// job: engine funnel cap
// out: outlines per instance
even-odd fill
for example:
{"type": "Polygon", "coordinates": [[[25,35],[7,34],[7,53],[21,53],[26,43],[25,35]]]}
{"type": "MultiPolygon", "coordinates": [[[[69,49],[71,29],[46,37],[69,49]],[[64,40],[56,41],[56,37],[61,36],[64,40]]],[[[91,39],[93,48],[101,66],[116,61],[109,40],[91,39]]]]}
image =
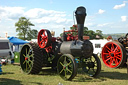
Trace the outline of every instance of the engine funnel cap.
{"type": "Polygon", "coordinates": [[[76,16],[77,24],[84,24],[85,17],[87,14],[86,15],[86,11],[85,7],[81,6],[77,8],[75,12],[76,16]]]}

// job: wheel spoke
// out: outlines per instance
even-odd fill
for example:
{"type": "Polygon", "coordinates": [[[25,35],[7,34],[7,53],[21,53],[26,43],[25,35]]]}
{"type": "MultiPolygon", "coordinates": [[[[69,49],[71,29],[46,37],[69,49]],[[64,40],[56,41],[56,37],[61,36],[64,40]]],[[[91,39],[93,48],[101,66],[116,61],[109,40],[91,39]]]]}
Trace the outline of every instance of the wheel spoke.
{"type": "Polygon", "coordinates": [[[119,54],[118,55],[122,53],[120,52],[115,52],[115,54],[119,54]]]}
{"type": "Polygon", "coordinates": [[[72,70],[71,72],[68,68],[66,70],[70,72],[72,75],[72,70]]]}
{"type": "Polygon", "coordinates": [[[43,38],[40,42],[40,44],[44,41],[43,38]]]}
{"type": "Polygon", "coordinates": [[[92,59],[93,56],[90,57],[90,62],[93,62],[92,59]]]}
{"type": "Polygon", "coordinates": [[[32,57],[34,55],[32,54],[28,57],[32,57]]]}
{"type": "Polygon", "coordinates": [[[29,47],[28,56],[30,53],[30,49],[29,47]]]}
{"type": "Polygon", "coordinates": [[[71,64],[71,60],[70,62],[65,66],[69,66],[71,64]]]}
{"type": "Polygon", "coordinates": [[[117,48],[116,52],[121,52],[120,48],[117,48]]]}
{"type": "Polygon", "coordinates": [[[64,71],[64,67],[60,72],[61,73],[64,71]]]}
{"type": "Polygon", "coordinates": [[[121,58],[121,55],[118,55],[116,56],[121,58]]]}
{"type": "Polygon", "coordinates": [[[98,61],[94,60],[94,64],[97,64],[97,62],[98,61]]]}
{"type": "Polygon", "coordinates": [[[108,50],[106,51],[110,52],[111,50],[107,45],[106,47],[108,50]]]}
{"type": "Polygon", "coordinates": [[[67,62],[66,59],[66,55],[64,59],[64,64],[68,63],[67,62]]]}
{"type": "Polygon", "coordinates": [[[43,33],[44,36],[47,36],[45,34],[45,30],[43,33]]]}
{"type": "Polygon", "coordinates": [[[26,60],[22,63],[25,64],[26,60]]]}
{"type": "Polygon", "coordinates": [[[116,51],[118,47],[117,46],[114,50],[115,53],[116,51]]]}
{"type": "Polygon", "coordinates": [[[27,61],[26,63],[26,73],[27,71],[27,61]]]}
{"type": "Polygon", "coordinates": [[[112,42],[111,51],[115,50],[114,49],[114,46],[112,42]]]}
{"type": "Polygon", "coordinates": [[[25,57],[26,57],[24,54],[22,55],[25,57]]]}
{"type": "Polygon", "coordinates": [[[47,42],[48,39],[46,35],[44,38],[45,43],[46,42],[47,42]]]}
{"type": "Polygon", "coordinates": [[[64,68],[64,66],[60,61],[60,63],[64,68]]]}
{"type": "Polygon", "coordinates": [[[108,58],[110,58],[110,56],[105,56],[108,58]]]}
{"type": "Polygon", "coordinates": [[[65,77],[67,77],[66,70],[65,72],[65,77]]]}
{"type": "Polygon", "coordinates": [[[28,63],[29,68],[31,69],[31,66],[29,65],[32,65],[28,63]]]}
{"type": "Polygon", "coordinates": [[[27,47],[26,49],[26,56],[27,54],[27,47]]]}
{"type": "Polygon", "coordinates": [[[116,57],[115,62],[117,65],[119,63],[116,57]]]}
{"type": "Polygon", "coordinates": [[[95,73],[94,68],[90,68],[90,75],[93,75],[95,73]],[[92,70],[92,74],[91,72],[92,70]]]}
{"type": "Polygon", "coordinates": [[[111,57],[110,61],[110,65],[112,65],[112,61],[113,62],[111,57]]]}
{"type": "Polygon", "coordinates": [[[42,44],[43,46],[47,44],[46,43],[45,40],[42,44]]]}
{"type": "Polygon", "coordinates": [[[106,62],[112,58],[107,58],[109,59],[105,60],[106,62]]]}
{"type": "Polygon", "coordinates": [[[33,64],[33,61],[30,60],[31,64],[33,64]]]}
{"type": "Polygon", "coordinates": [[[122,59],[119,57],[115,57],[120,60],[122,59]]]}
{"type": "Polygon", "coordinates": [[[115,62],[115,58],[113,58],[113,64],[115,62]]]}
{"type": "Polygon", "coordinates": [[[90,69],[88,66],[88,74],[90,70],[90,69]]]}
{"type": "Polygon", "coordinates": [[[42,34],[41,36],[42,40],[44,37],[42,34]]]}

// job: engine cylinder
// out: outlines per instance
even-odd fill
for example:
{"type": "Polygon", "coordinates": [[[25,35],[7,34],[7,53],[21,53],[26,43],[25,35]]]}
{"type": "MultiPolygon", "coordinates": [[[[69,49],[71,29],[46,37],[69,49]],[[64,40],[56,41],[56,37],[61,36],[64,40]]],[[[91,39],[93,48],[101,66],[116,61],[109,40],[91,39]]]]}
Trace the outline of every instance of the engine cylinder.
{"type": "Polygon", "coordinates": [[[79,40],[75,41],[70,41],[64,42],[61,44],[60,51],[62,54],[72,54],[73,56],[86,57],[90,57],[93,53],[93,48],[92,43],[88,40],[83,41],[79,40]]]}

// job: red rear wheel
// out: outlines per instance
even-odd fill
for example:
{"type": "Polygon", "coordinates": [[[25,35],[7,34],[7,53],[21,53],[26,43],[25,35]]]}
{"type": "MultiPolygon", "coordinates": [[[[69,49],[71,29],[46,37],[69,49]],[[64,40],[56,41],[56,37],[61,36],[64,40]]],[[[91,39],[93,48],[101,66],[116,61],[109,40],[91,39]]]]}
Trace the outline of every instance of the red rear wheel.
{"type": "Polygon", "coordinates": [[[51,38],[51,34],[49,30],[43,29],[39,31],[41,32],[38,33],[38,44],[40,48],[44,48],[50,46],[52,37],[51,38]]]}
{"type": "Polygon", "coordinates": [[[118,42],[112,41],[113,42],[109,42],[105,44],[102,50],[102,59],[105,64],[106,65],[111,68],[116,68],[120,67],[125,63],[126,59],[126,53],[124,47],[122,46],[123,45],[118,42]]]}

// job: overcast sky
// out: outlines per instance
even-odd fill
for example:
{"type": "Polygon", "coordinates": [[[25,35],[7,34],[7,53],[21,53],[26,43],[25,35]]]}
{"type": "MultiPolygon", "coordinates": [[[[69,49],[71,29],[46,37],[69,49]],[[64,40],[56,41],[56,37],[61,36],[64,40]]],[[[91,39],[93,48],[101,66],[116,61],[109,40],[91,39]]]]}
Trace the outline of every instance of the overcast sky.
{"type": "Polygon", "coordinates": [[[92,31],[99,30],[103,30],[101,31],[105,34],[112,33],[128,33],[128,0],[0,0],[0,36],[3,37],[5,36],[5,33],[8,33],[8,36],[16,36],[17,34],[15,24],[18,20],[21,17],[25,17],[29,19],[35,26],[31,28],[33,29],[37,29],[38,31],[42,29],[46,29],[55,31],[55,36],[59,36],[63,31],[63,28],[66,28],[66,30],[69,30],[72,25],[74,24],[73,17],[73,11],[75,11],[78,6],[83,6],[86,8],[87,12],[87,16],[85,22],[85,26],[89,28],[89,30],[94,30],[92,31]]]}

